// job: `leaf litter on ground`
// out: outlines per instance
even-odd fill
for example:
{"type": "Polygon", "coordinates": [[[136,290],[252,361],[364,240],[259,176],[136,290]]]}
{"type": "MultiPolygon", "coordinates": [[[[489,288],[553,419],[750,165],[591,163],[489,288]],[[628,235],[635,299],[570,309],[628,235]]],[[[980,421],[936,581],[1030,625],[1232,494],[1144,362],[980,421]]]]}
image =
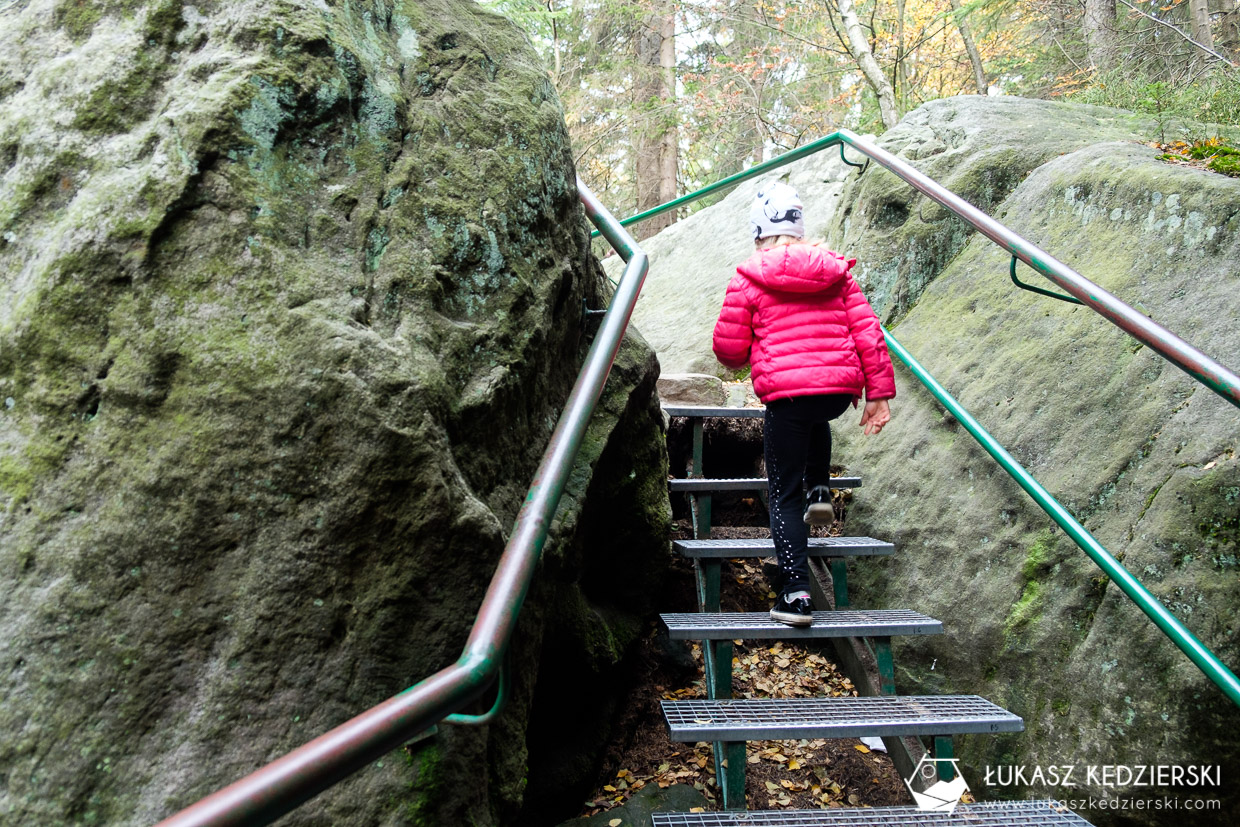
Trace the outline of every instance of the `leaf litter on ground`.
{"type": "MultiPolygon", "coordinates": [[[[746,795],[748,809],[805,809],[913,803],[887,755],[869,751],[856,739],[804,739],[749,742],[746,747],[747,776],[746,795]]],[[[741,698],[855,697],[859,693],[851,681],[822,653],[788,642],[734,641],[733,666],[733,697],[741,698]]],[[[711,743],[675,744],[669,741],[670,751],[659,758],[649,758],[639,765],[623,767],[585,803],[584,816],[622,805],[633,793],[652,783],[664,788],[676,783],[693,785],[713,807],[719,807],[721,795],[711,743]]],[[[663,700],[705,699],[701,644],[693,643],[690,655],[699,667],[698,678],[687,685],[675,687],[655,686],[663,700]]],[[[733,581],[758,594],[758,600],[769,595],[760,566],[742,559],[730,561],[733,581]]]]}

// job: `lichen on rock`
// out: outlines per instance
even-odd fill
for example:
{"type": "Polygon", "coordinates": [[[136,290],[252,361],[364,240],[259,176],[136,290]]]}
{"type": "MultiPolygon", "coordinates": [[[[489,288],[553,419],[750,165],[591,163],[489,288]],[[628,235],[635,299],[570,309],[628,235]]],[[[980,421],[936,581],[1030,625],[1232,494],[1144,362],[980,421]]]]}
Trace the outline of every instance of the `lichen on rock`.
{"type": "MultiPolygon", "coordinates": [[[[170,2],[27,3],[0,16],[0,395],[0,630],[0,727],[0,814],[30,824],[150,824],[454,661],[588,343],[579,309],[603,302],[601,274],[590,253],[560,107],[529,43],[508,21],[459,0],[374,3],[184,5],[170,2]]],[[[574,477],[550,555],[593,538],[592,556],[618,553],[617,541],[656,557],[667,518],[654,359],[637,338],[628,341],[574,477]],[[578,519],[598,489],[613,497],[624,532],[578,519]]],[[[493,745],[486,729],[443,734],[440,778],[459,779],[462,758],[483,756],[466,786],[424,783],[434,772],[396,756],[300,809],[297,823],[398,823],[416,810],[453,823],[485,823],[522,807],[523,750],[493,745]]],[[[517,701],[492,734],[523,744],[538,671],[586,668],[591,651],[541,648],[543,629],[560,618],[537,587],[519,641],[517,701]]],[[[618,629],[645,606],[589,585],[579,556],[560,586],[596,610],[613,606],[618,629]]],[[[639,565],[618,582],[645,577],[639,565]]]]}

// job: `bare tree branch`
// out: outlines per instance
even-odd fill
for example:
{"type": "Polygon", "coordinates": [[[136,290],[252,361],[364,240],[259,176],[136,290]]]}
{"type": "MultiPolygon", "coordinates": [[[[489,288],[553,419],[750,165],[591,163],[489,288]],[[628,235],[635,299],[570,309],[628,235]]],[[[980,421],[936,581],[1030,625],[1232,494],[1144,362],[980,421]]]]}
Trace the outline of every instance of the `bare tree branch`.
{"type": "Polygon", "coordinates": [[[880,111],[883,123],[888,128],[894,127],[899,119],[896,103],[890,83],[886,79],[873,55],[870,46],[865,37],[852,0],[837,0],[836,6],[844,23],[850,49],[856,62],[878,98],[880,111]]]}
{"type": "Polygon", "coordinates": [[[1212,49],[1205,46],[1195,40],[1178,27],[1168,22],[1159,19],[1139,9],[1126,0],[1117,0],[1122,4],[1138,14],[1176,32],[1185,40],[1212,57],[1234,68],[1238,65],[1212,49]]]}

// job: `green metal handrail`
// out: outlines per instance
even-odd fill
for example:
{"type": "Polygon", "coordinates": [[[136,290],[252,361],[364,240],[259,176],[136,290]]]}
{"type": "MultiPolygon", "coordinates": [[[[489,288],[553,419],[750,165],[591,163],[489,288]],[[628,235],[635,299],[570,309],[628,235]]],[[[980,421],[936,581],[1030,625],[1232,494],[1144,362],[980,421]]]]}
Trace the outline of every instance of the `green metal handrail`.
{"type": "MultiPolygon", "coordinates": [[[[687,195],[619,222],[626,226],[670,210],[835,145],[848,143],[966,221],[1012,255],[1028,264],[1076,296],[1078,302],[1092,308],[1229,401],[1240,408],[1240,377],[1102,289],[890,153],[845,129],[687,195]]],[[[889,344],[917,378],[937,397],[1016,481],[1121,589],[1233,703],[1240,707],[1240,681],[1224,663],[1173,615],[1035,479],[884,329],[889,344]]]]}
{"type": "Polygon", "coordinates": [[[890,332],[884,328],[887,344],[893,352],[934,396],[974,437],[983,448],[1007,471],[1026,492],[1167,636],[1214,682],[1233,703],[1240,707],[1240,683],[1235,674],[1151,593],[1060,503],[928,372],[890,332]]]}
{"type": "Polygon", "coordinates": [[[160,823],[158,827],[236,827],[267,824],[440,722],[478,724],[491,720],[508,693],[502,681],[492,710],[482,716],[453,715],[483,694],[495,682],[555,514],[592,415],[615,360],[649,267],[647,257],[628,233],[579,179],[578,190],[585,213],[628,264],[560,417],[506,545],[463,652],[456,663],[160,823]]]}
{"type": "Polygon", "coordinates": [[[1091,308],[1234,405],[1240,408],[1240,376],[1055,258],[1031,242],[1012,231],[899,158],[847,129],[841,129],[832,134],[696,191],[623,220],[620,224],[627,226],[681,206],[836,145],[853,147],[956,215],[1010,254],[1066,290],[1082,304],[1091,308]]]}

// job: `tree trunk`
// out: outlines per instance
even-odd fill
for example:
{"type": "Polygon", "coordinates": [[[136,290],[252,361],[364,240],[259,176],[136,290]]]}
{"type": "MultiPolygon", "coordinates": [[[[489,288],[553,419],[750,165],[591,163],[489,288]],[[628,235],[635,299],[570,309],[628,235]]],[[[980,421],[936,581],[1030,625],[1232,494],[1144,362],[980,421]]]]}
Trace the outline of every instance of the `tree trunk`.
{"type": "Polygon", "coordinates": [[[1219,45],[1224,54],[1233,58],[1240,56],[1240,0],[1228,3],[1229,7],[1220,22],[1220,30],[1219,45]]]}
{"type": "Polygon", "coordinates": [[[1085,0],[1085,6],[1083,26],[1090,64],[1095,70],[1105,72],[1115,67],[1117,55],[1116,0],[1085,0]]]}
{"type": "Polygon", "coordinates": [[[878,99],[881,117],[886,128],[893,128],[898,122],[899,116],[892,88],[871,52],[858,18],[853,0],[837,0],[837,7],[843,21],[850,52],[878,99]]]}
{"type": "MultiPolygon", "coordinates": [[[[673,99],[675,84],[674,14],[669,10],[660,9],[657,13],[647,18],[639,28],[636,37],[637,74],[635,109],[631,126],[635,164],[636,210],[642,212],[676,197],[678,133],[673,99]]],[[[643,222],[635,227],[637,239],[647,238],[671,225],[676,218],[669,212],[643,222]]]]}
{"type": "Polygon", "coordinates": [[[892,74],[894,96],[901,111],[906,111],[908,104],[908,76],[905,63],[906,57],[904,45],[905,39],[906,0],[896,0],[896,13],[897,17],[896,34],[896,59],[892,74]]]}
{"type": "Polygon", "coordinates": [[[1193,38],[1198,43],[1208,49],[1214,49],[1214,39],[1212,34],[1208,0],[1189,0],[1189,6],[1191,19],[1193,38]]]}
{"type": "MultiPolygon", "coordinates": [[[[670,9],[662,19],[660,63],[664,95],[664,109],[666,116],[661,150],[659,188],[659,202],[665,203],[676,198],[678,194],[679,131],[677,127],[675,100],[677,61],[675,43],[675,14],[670,9]]],[[[667,226],[675,222],[675,212],[668,212],[667,226]]]]}
{"type": "Polygon", "coordinates": [[[979,95],[985,95],[989,92],[981,56],[968,24],[966,15],[962,13],[960,0],[950,0],[956,23],[972,67],[976,86],[979,95]]]}

